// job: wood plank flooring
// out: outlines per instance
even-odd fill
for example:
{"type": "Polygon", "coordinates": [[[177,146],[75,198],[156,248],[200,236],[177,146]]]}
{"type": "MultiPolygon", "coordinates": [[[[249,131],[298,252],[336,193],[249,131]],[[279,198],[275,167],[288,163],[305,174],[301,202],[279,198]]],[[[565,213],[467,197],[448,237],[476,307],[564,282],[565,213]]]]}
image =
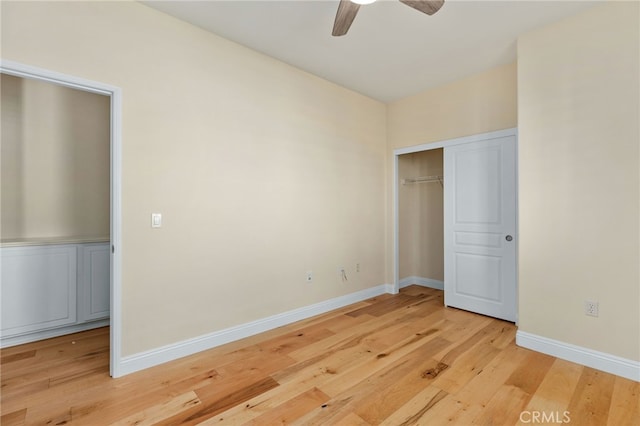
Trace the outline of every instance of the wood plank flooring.
{"type": "Polygon", "coordinates": [[[197,424],[264,425],[286,424],[307,425],[497,425],[552,424],[640,426],[640,383],[514,346],[516,328],[513,324],[455,309],[443,307],[443,292],[411,285],[396,295],[384,295],[300,322],[117,379],[109,378],[109,330],[104,328],[1,350],[1,425],[193,425],[197,424]]]}

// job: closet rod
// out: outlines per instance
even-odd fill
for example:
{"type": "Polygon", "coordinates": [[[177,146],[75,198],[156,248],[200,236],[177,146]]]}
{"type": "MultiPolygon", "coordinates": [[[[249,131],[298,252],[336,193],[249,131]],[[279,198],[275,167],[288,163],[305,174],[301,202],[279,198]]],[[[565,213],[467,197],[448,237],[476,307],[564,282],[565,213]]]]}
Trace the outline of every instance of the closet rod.
{"type": "Polygon", "coordinates": [[[404,185],[407,184],[417,183],[430,182],[439,182],[442,187],[443,183],[443,176],[439,176],[435,175],[433,176],[425,176],[413,178],[410,178],[402,179],[401,183],[404,185]]]}

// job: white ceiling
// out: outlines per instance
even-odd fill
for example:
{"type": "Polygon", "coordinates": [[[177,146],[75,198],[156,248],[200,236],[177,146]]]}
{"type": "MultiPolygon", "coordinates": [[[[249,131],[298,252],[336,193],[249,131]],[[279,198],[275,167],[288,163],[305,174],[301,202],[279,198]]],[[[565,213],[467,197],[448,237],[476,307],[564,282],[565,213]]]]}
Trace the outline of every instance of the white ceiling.
{"type": "Polygon", "coordinates": [[[339,0],[313,1],[309,0],[263,1],[238,0],[181,1],[142,1],[147,5],[333,82],[384,102],[396,100],[515,60],[518,35],[579,12],[595,4],[594,0],[578,1],[524,1],[446,0],[441,10],[433,16],[428,16],[395,0],[380,0],[373,4],[361,7],[347,35],[340,37],[330,36],[339,0]]]}

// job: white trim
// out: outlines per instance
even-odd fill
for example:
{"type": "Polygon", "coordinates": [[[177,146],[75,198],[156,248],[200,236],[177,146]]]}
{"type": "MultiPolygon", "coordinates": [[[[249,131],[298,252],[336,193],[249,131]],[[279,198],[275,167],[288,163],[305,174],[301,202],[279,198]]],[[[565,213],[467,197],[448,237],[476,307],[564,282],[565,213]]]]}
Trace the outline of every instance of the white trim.
{"type": "Polygon", "coordinates": [[[478,142],[498,138],[510,136],[517,136],[517,128],[510,128],[501,130],[451,139],[433,142],[401,148],[394,149],[393,153],[395,156],[412,153],[441,148],[457,145],[478,142]]]}
{"type": "Polygon", "coordinates": [[[75,89],[103,95],[110,96],[116,88],[109,85],[61,73],[23,64],[8,60],[0,59],[0,71],[5,74],[25,78],[38,80],[75,89]]]}
{"type": "Polygon", "coordinates": [[[417,285],[421,286],[440,290],[444,290],[444,281],[427,278],[415,276],[409,276],[399,280],[399,288],[403,288],[412,285],[417,285]]]}
{"type": "Polygon", "coordinates": [[[0,59],[0,72],[19,77],[33,79],[93,93],[109,96],[111,100],[110,120],[111,138],[110,142],[111,156],[111,210],[110,214],[111,220],[111,245],[118,249],[111,257],[111,292],[110,315],[110,374],[114,377],[120,377],[122,327],[121,322],[121,192],[121,185],[122,105],[122,93],[120,88],[106,84],[11,61],[0,59]]]}
{"type": "Polygon", "coordinates": [[[107,319],[95,321],[46,330],[36,332],[22,335],[2,338],[2,349],[14,346],[46,339],[93,329],[108,326],[110,321],[107,319]]]}
{"type": "Polygon", "coordinates": [[[121,377],[122,349],[122,286],[121,282],[122,260],[122,231],[121,227],[122,215],[122,127],[122,90],[114,87],[111,94],[111,206],[111,259],[110,327],[110,375],[115,378],[121,377]]]}
{"type": "Polygon", "coordinates": [[[228,343],[321,314],[389,292],[394,287],[388,283],[375,287],[366,289],[318,303],[261,319],[169,345],[122,358],[120,374],[125,375],[219,346],[228,343]]]}
{"type": "Polygon", "coordinates": [[[640,362],[631,360],[613,355],[574,345],[522,331],[517,331],[516,336],[516,345],[533,350],[596,369],[632,380],[640,382],[640,362]]]}
{"type": "Polygon", "coordinates": [[[399,277],[399,222],[398,218],[399,210],[399,193],[398,189],[399,179],[398,175],[399,163],[398,155],[394,153],[393,164],[393,209],[392,214],[394,219],[393,242],[394,257],[393,264],[393,289],[392,294],[397,294],[400,288],[399,277]]]}

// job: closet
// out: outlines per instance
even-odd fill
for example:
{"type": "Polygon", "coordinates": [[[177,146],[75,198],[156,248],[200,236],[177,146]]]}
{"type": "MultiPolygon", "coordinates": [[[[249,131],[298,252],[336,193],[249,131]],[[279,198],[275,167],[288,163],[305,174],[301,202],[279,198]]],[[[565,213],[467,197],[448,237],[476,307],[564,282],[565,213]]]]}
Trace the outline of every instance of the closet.
{"type": "Polygon", "coordinates": [[[5,347],[109,324],[110,264],[110,97],[45,82],[2,74],[0,166],[1,221],[0,234],[2,264],[1,279],[1,345],[5,347]]]}
{"type": "Polygon", "coordinates": [[[443,149],[436,149],[400,155],[398,157],[398,262],[400,287],[415,284],[442,289],[444,284],[443,195],[443,149]]]}

